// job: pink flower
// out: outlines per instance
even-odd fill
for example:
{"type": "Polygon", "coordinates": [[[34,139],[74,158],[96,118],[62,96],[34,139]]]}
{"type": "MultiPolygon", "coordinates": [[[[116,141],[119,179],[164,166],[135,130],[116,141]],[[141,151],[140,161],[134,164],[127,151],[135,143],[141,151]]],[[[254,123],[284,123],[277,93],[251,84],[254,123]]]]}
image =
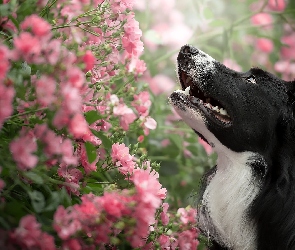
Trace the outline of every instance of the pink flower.
{"type": "Polygon", "coordinates": [[[129,128],[129,124],[131,124],[136,118],[136,116],[132,110],[133,109],[128,108],[125,104],[119,104],[119,105],[114,107],[113,110],[114,117],[115,116],[119,116],[120,118],[120,125],[126,132],[129,128]]]}
{"type": "Polygon", "coordinates": [[[96,59],[92,52],[93,51],[87,50],[84,55],[82,59],[83,59],[83,61],[85,64],[85,70],[86,72],[90,70],[92,70],[92,69],[94,66],[96,59]]]}
{"type": "Polygon", "coordinates": [[[135,108],[139,114],[139,115],[143,116],[147,116],[149,112],[149,109],[151,105],[150,97],[148,92],[146,91],[144,91],[138,94],[139,95],[134,95],[134,101],[132,102],[132,106],[135,107],[135,108]]]}
{"type": "Polygon", "coordinates": [[[188,207],[186,208],[179,208],[177,212],[177,215],[180,216],[180,219],[183,224],[185,224],[192,223],[192,224],[196,223],[196,210],[192,208],[188,207]]]}
{"type": "Polygon", "coordinates": [[[74,116],[70,121],[69,127],[69,131],[75,138],[79,138],[83,137],[86,134],[90,133],[89,126],[85,119],[83,115],[79,113],[78,113],[74,115],[74,116]]]}
{"type": "Polygon", "coordinates": [[[68,240],[63,242],[62,249],[67,250],[82,250],[82,248],[78,240],[76,239],[70,239],[68,240]]]}
{"type": "Polygon", "coordinates": [[[125,50],[132,56],[138,57],[141,53],[143,50],[143,44],[140,40],[141,35],[142,37],[142,32],[139,27],[139,23],[135,20],[134,16],[134,12],[126,16],[127,21],[124,26],[125,33],[122,38],[122,44],[125,50]]]}
{"type": "Polygon", "coordinates": [[[45,36],[51,33],[51,25],[46,21],[35,14],[32,15],[27,17],[26,17],[22,23],[21,22],[21,27],[23,30],[29,28],[31,28],[33,32],[35,35],[40,37],[45,36]]]}
{"type": "Polygon", "coordinates": [[[59,176],[64,178],[66,183],[70,185],[67,185],[66,188],[70,194],[71,193],[72,193],[76,195],[79,195],[80,184],[79,183],[80,180],[83,176],[82,172],[79,169],[65,165],[66,164],[61,164],[57,171],[57,172],[59,176]]]}
{"type": "MultiPolygon", "coordinates": [[[[70,113],[79,112],[81,111],[82,107],[82,98],[78,88],[75,87],[70,85],[71,84],[63,84],[61,88],[61,93],[63,100],[63,104],[70,113]]],[[[74,82],[77,80],[73,80],[74,82]]]]}
{"type": "Polygon", "coordinates": [[[171,93],[175,85],[175,83],[172,79],[167,76],[163,74],[158,74],[152,78],[148,77],[146,80],[149,84],[151,90],[153,94],[157,95],[164,94],[162,93],[166,94],[171,93]]]}
{"type": "Polygon", "coordinates": [[[256,42],[256,48],[266,53],[268,53],[272,52],[274,47],[273,43],[270,39],[264,38],[258,38],[256,42]]]}
{"type": "Polygon", "coordinates": [[[146,64],[143,60],[141,60],[136,57],[132,57],[129,64],[128,63],[127,68],[128,72],[132,72],[136,75],[140,75],[144,73],[146,70],[147,69],[146,64]]]}
{"type": "Polygon", "coordinates": [[[154,208],[158,208],[160,206],[162,198],[163,199],[165,199],[166,195],[166,189],[161,187],[163,186],[158,181],[159,176],[157,172],[154,170],[151,171],[150,167],[145,170],[143,169],[138,169],[134,170],[134,172],[131,180],[132,180],[135,186],[137,191],[141,198],[141,201],[148,204],[154,208]]]}
{"type": "Polygon", "coordinates": [[[0,130],[1,130],[3,123],[13,112],[13,101],[15,93],[15,89],[11,86],[6,87],[5,85],[0,82],[0,130]]]}
{"type": "Polygon", "coordinates": [[[62,165],[58,170],[58,175],[64,178],[66,182],[71,183],[78,184],[80,179],[83,177],[82,173],[79,169],[75,168],[68,167],[64,165],[62,165]]]}
{"type": "Polygon", "coordinates": [[[69,83],[74,87],[79,89],[80,88],[84,85],[85,81],[85,76],[83,72],[77,67],[72,67],[67,71],[67,75],[69,83]]]}
{"type": "Polygon", "coordinates": [[[13,158],[17,164],[19,169],[24,170],[31,169],[35,167],[38,161],[38,157],[32,154],[37,150],[37,145],[35,139],[29,134],[24,134],[26,135],[21,135],[20,137],[13,140],[10,144],[10,150],[12,154],[13,158]]]}
{"type": "Polygon", "coordinates": [[[133,158],[129,153],[129,148],[124,145],[126,144],[122,143],[122,144],[117,143],[112,145],[112,151],[111,156],[114,163],[119,167],[118,169],[122,174],[126,175],[130,174],[129,175],[133,173],[135,165],[135,162],[133,162],[133,158]]]}
{"type": "Polygon", "coordinates": [[[241,72],[242,70],[241,66],[236,63],[236,62],[229,58],[225,59],[224,58],[223,64],[227,67],[231,69],[236,71],[241,72]]]}
{"type": "Polygon", "coordinates": [[[55,115],[53,120],[53,124],[56,128],[61,129],[65,126],[70,122],[70,113],[68,112],[64,109],[61,109],[57,111],[55,115]]]}
{"type": "Polygon", "coordinates": [[[37,80],[35,84],[37,99],[39,103],[43,106],[47,106],[53,103],[55,100],[56,83],[54,79],[51,77],[44,75],[42,75],[40,79],[37,80]]]}
{"type": "Polygon", "coordinates": [[[21,56],[30,63],[32,61],[31,58],[33,56],[39,56],[41,51],[41,45],[40,40],[36,37],[27,32],[21,32],[19,36],[18,37],[14,37],[14,45],[16,50],[19,54],[21,56]]]}
{"type": "Polygon", "coordinates": [[[61,56],[61,44],[62,44],[61,40],[53,39],[46,44],[46,48],[44,52],[45,58],[46,58],[48,63],[52,65],[54,65],[57,63],[61,56]]]}
{"type": "Polygon", "coordinates": [[[295,59],[295,35],[293,32],[292,34],[284,36],[281,39],[282,43],[286,45],[281,48],[281,54],[284,59],[295,59]]]}
{"type": "Polygon", "coordinates": [[[134,0],[112,0],[110,1],[111,5],[111,9],[112,7],[113,12],[118,13],[123,12],[127,9],[132,10],[133,5],[134,1],[134,0]]]}
{"type": "Polygon", "coordinates": [[[134,56],[138,56],[142,53],[143,49],[143,43],[133,35],[129,35],[131,36],[123,36],[122,39],[122,44],[125,50],[130,54],[134,56]]]}
{"type": "Polygon", "coordinates": [[[21,219],[19,223],[19,227],[14,230],[11,234],[11,237],[14,242],[23,249],[33,249],[48,250],[52,250],[56,249],[55,247],[54,238],[50,235],[41,231],[41,225],[37,222],[35,217],[32,215],[27,215],[22,218],[21,219]]]}
{"type": "Polygon", "coordinates": [[[62,155],[62,163],[66,164],[67,165],[77,166],[78,163],[78,159],[76,155],[74,155],[74,151],[72,143],[73,142],[69,139],[64,139],[60,146],[60,151],[62,155]]]}
{"type": "Polygon", "coordinates": [[[165,235],[162,234],[158,239],[158,241],[162,250],[170,249],[170,240],[169,236],[165,235]]]}
{"type": "Polygon", "coordinates": [[[182,250],[186,250],[197,249],[199,242],[197,239],[197,233],[196,229],[191,229],[193,230],[189,230],[183,231],[183,232],[179,234],[178,239],[179,249],[182,250]]]}
{"type": "Polygon", "coordinates": [[[272,25],[273,20],[271,15],[267,13],[258,13],[251,17],[251,21],[253,25],[258,26],[264,26],[262,27],[266,29],[270,29],[272,28],[271,23],[272,25]]]}
{"type": "Polygon", "coordinates": [[[9,58],[9,52],[8,48],[4,45],[0,45],[0,81],[4,79],[6,77],[6,73],[7,73],[10,67],[9,58]]]}
{"type": "Polygon", "coordinates": [[[144,134],[147,135],[149,134],[149,130],[153,130],[156,129],[157,125],[157,123],[154,119],[150,117],[147,117],[143,120],[145,120],[143,124],[144,130],[144,134]]]}
{"type": "Polygon", "coordinates": [[[63,206],[59,206],[56,211],[53,218],[54,222],[53,221],[53,226],[56,231],[58,235],[62,240],[66,240],[68,239],[78,231],[81,230],[82,226],[80,221],[79,218],[79,214],[74,211],[72,207],[67,208],[66,210],[63,206]]]}
{"type": "Polygon", "coordinates": [[[104,195],[102,198],[102,205],[105,211],[109,214],[115,217],[119,218],[121,217],[123,212],[125,209],[125,205],[123,202],[122,197],[117,193],[104,193],[104,195]]]}
{"type": "Polygon", "coordinates": [[[268,7],[273,10],[276,11],[284,11],[284,10],[286,7],[286,0],[269,0],[268,3],[268,7]]]}
{"type": "Polygon", "coordinates": [[[169,204],[168,203],[164,203],[162,204],[163,210],[160,215],[161,219],[163,225],[168,225],[169,221],[169,215],[167,213],[169,206],[169,204]]]}

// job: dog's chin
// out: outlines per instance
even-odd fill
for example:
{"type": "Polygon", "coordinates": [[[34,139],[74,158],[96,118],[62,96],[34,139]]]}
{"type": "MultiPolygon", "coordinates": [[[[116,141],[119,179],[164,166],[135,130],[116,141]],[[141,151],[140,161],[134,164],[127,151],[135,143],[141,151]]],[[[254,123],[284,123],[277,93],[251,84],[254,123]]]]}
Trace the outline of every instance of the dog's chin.
{"type": "Polygon", "coordinates": [[[218,127],[219,129],[226,128],[232,126],[232,121],[229,115],[224,115],[214,109],[212,105],[193,95],[188,91],[176,90],[170,95],[169,100],[172,105],[176,111],[183,120],[186,123],[206,141],[210,144],[212,144],[212,133],[208,130],[207,125],[209,124],[212,126],[218,127]]]}

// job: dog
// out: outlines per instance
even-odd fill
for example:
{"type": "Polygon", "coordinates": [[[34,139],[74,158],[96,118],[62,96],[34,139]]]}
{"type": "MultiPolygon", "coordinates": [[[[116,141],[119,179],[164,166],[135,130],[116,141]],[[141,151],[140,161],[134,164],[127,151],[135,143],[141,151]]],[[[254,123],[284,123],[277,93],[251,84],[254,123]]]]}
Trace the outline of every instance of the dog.
{"type": "Polygon", "coordinates": [[[178,75],[182,90],[176,90],[169,96],[169,101],[185,123],[189,125],[199,136],[210,144],[218,156],[217,165],[202,177],[201,185],[200,198],[198,202],[197,226],[203,234],[207,236],[210,242],[209,249],[256,250],[286,250],[295,249],[295,126],[294,113],[295,99],[294,95],[295,83],[282,80],[268,72],[258,68],[252,68],[245,73],[237,72],[228,68],[202,51],[190,45],[186,45],[181,48],[177,58],[178,75]]]}

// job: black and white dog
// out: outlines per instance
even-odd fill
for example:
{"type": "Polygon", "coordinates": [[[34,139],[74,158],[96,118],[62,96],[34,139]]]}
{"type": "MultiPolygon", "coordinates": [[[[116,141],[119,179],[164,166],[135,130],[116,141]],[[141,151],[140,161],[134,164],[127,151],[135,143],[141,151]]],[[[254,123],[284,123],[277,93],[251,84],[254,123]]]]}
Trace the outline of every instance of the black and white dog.
{"type": "Polygon", "coordinates": [[[204,176],[202,184],[202,191],[198,207],[198,226],[203,234],[207,235],[212,242],[210,249],[259,250],[288,250],[295,249],[295,121],[294,117],[295,103],[294,91],[295,87],[295,82],[286,82],[259,68],[253,68],[245,73],[236,72],[226,67],[205,53],[189,45],[182,47],[177,59],[179,79],[183,89],[172,93],[169,99],[177,112],[192,129],[210,144],[218,155],[217,166],[204,176]]]}

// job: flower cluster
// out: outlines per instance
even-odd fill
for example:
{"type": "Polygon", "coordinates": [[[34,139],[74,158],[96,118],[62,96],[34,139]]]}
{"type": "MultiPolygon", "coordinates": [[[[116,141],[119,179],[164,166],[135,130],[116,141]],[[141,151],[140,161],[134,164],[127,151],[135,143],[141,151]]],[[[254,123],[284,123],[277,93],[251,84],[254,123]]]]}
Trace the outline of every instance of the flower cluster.
{"type": "Polygon", "coordinates": [[[162,188],[158,180],[158,176],[156,172],[149,167],[145,170],[138,167],[131,175],[131,179],[134,186],[134,190],[125,190],[109,192],[105,192],[103,196],[95,196],[91,194],[82,196],[82,203],[66,209],[62,206],[58,208],[54,216],[54,228],[57,232],[60,238],[65,241],[65,245],[74,236],[78,234],[84,236],[76,237],[76,244],[84,249],[86,245],[85,237],[93,239],[95,246],[102,246],[105,244],[111,244],[114,240],[119,238],[122,233],[127,234],[127,239],[134,248],[143,246],[150,232],[148,227],[155,223],[155,212],[160,206],[163,200],[166,196],[166,190],[162,188]]]}
{"type": "Polygon", "coordinates": [[[120,1],[115,0],[53,1],[36,1],[34,7],[30,6],[31,0],[20,4],[14,1],[4,1],[0,7],[7,11],[1,16],[0,75],[0,147],[3,152],[0,157],[0,193],[1,213],[6,215],[0,225],[0,248],[15,249],[90,249],[121,246],[144,247],[151,241],[151,227],[157,223],[158,215],[167,192],[159,182],[159,174],[155,171],[156,163],[151,163],[140,148],[131,144],[127,147],[123,141],[127,138],[141,143],[157,125],[151,114],[151,96],[146,88],[138,87],[134,84],[146,69],[145,62],[139,59],[143,51],[142,32],[132,10],[134,2],[130,0],[120,1]]]}

